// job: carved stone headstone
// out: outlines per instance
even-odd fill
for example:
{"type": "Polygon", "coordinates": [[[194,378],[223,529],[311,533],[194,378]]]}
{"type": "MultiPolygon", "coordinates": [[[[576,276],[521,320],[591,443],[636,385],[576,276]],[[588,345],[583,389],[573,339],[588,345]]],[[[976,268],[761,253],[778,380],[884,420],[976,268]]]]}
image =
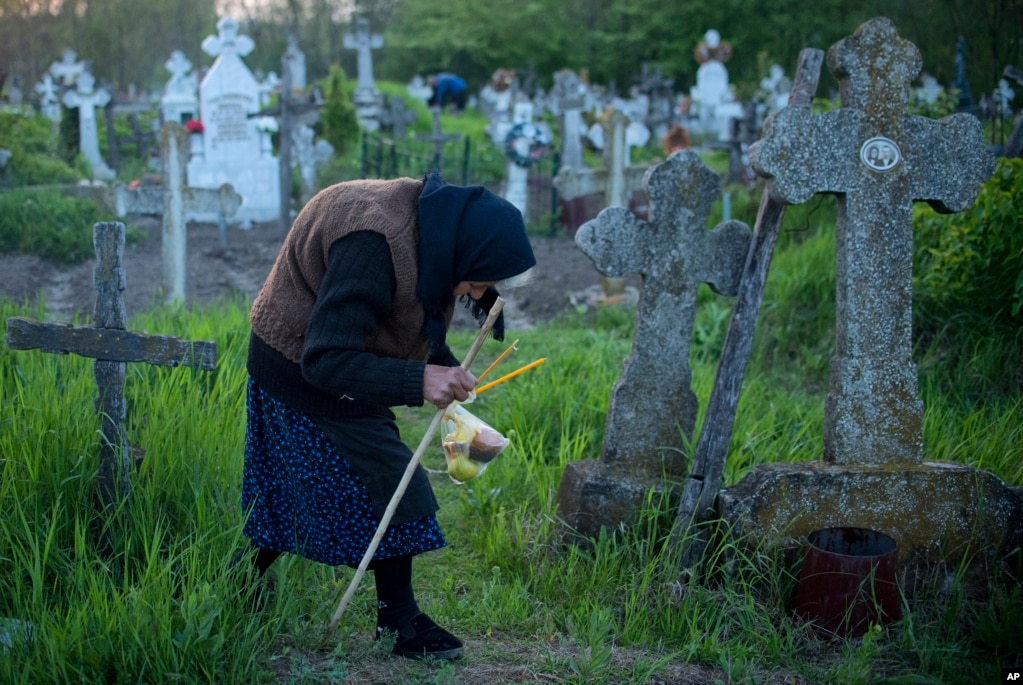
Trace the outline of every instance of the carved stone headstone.
{"type": "Polygon", "coordinates": [[[381,35],[371,33],[369,20],[363,17],[356,19],[356,30],[354,34],[348,34],[343,37],[344,48],[357,50],[357,85],[353,95],[353,101],[358,119],[363,127],[371,131],[379,129],[381,102],[374,81],[372,59],[372,50],[383,47],[383,39],[381,35]]]}
{"type": "Polygon", "coordinates": [[[751,162],[758,173],[768,178],[771,195],[788,203],[803,203],[820,191],[840,195],[837,225],[837,336],[826,419],[825,457],[837,463],[918,463],[922,448],[922,409],[917,390],[917,371],[912,359],[911,300],[912,272],[912,203],[924,199],[941,211],[961,211],[973,205],[979,186],[993,171],[993,158],[985,151],[980,123],[974,116],[953,116],[937,121],[907,114],[909,85],[922,67],[917,46],[899,37],[890,21],[878,19],[861,26],[854,35],[830,48],[827,65],[840,82],[843,108],[823,115],[814,115],[804,108],[785,108],[766,124],[763,139],[751,148],[751,162]]]}
{"type": "Polygon", "coordinates": [[[823,462],[762,465],[718,496],[717,510],[737,532],[759,541],[781,537],[792,539],[832,526],[855,526],[880,531],[897,541],[900,560],[951,558],[1004,545],[1018,546],[1023,538],[1023,498],[988,473],[961,464],[923,461],[922,406],[912,354],[911,307],[912,271],[912,204],[922,199],[944,213],[972,207],[981,184],[992,174],[994,159],[985,145],[980,122],[970,114],[956,114],[937,120],[908,114],[910,84],[922,67],[919,49],[899,36],[890,19],[878,18],[861,25],[853,35],[831,46],[826,64],[840,83],[842,108],[819,115],[804,107],[786,107],[767,121],[762,139],[751,147],[751,163],[766,179],[771,198],[790,204],[805,202],[818,192],[838,195],[836,345],[825,412],[823,462]]]}
{"type": "MultiPolygon", "coordinates": [[[[600,169],[562,167],[552,182],[563,200],[570,200],[603,192],[605,207],[628,207],[630,193],[643,187],[643,179],[648,167],[644,165],[628,165],[626,159],[626,128],[629,120],[619,109],[608,109],[601,121],[605,134],[605,140],[609,142],[604,148],[605,167],[600,169]]],[[[626,284],[623,279],[604,276],[601,280],[605,295],[611,296],[622,293],[626,284]]]]}
{"type": "Polygon", "coordinates": [[[48,72],[61,83],[65,87],[70,87],[74,85],[79,77],[86,69],[86,63],[83,61],[78,61],[76,52],[69,49],[63,52],[61,61],[53,63],[48,72]]]}
{"type": "Polygon", "coordinates": [[[198,80],[196,74],[192,73],[192,65],[183,52],[175,49],[165,64],[165,68],[172,74],[165,87],[161,101],[161,112],[163,121],[173,121],[183,124],[198,117],[199,108],[198,87],[198,80]]]}
{"type": "Polygon", "coordinates": [[[162,216],[162,264],[163,290],[167,302],[182,302],[186,294],[187,218],[189,214],[216,215],[221,228],[222,242],[226,243],[226,220],[236,215],[243,198],[226,183],[217,189],[187,187],[185,170],[189,154],[189,135],[185,128],[174,122],[166,122],[160,131],[163,184],[129,189],[120,184],[115,187],[115,208],[119,218],[133,214],[158,215],[162,216]]]}
{"type": "MultiPolygon", "coordinates": [[[[218,35],[208,36],[202,43],[203,51],[216,58],[200,85],[200,115],[204,129],[202,140],[203,153],[192,157],[187,166],[188,185],[192,187],[216,189],[228,182],[242,196],[243,202],[236,216],[241,220],[268,221],[278,219],[281,203],[279,162],[271,155],[263,151],[269,149],[271,130],[256,117],[260,110],[258,82],[241,58],[254,50],[254,42],[247,36],[238,34],[238,23],[230,17],[222,17],[217,25],[218,35]]],[[[216,215],[195,213],[190,218],[201,221],[216,221],[216,215]]]]}
{"type": "Polygon", "coordinates": [[[165,366],[186,365],[205,370],[215,369],[216,346],[214,342],[188,340],[126,331],[127,318],[122,294],[126,281],[125,272],[121,265],[124,245],[124,224],[111,222],[94,224],[93,239],[96,252],[95,284],[97,295],[92,327],[76,327],[69,324],[43,323],[17,317],[7,319],[7,346],[13,350],[39,349],[45,352],[64,354],[71,353],[96,359],[94,371],[98,392],[95,410],[100,419],[103,436],[98,484],[101,498],[109,504],[129,493],[131,453],[124,426],[127,416],[124,387],[127,362],[141,362],[165,366]]]}
{"type": "Polygon", "coordinates": [[[677,153],[648,171],[645,183],[651,204],[650,221],[641,221],[624,207],[609,207],[579,229],[575,240],[602,273],[614,278],[640,272],[644,283],[637,311],[632,352],[623,365],[622,374],[612,390],[601,460],[569,463],[558,494],[559,514],[572,528],[585,535],[595,535],[601,526],[615,527],[635,512],[650,489],[664,490],[664,478],[680,482],[686,474],[687,456],[682,449],[681,435],[692,436],[699,405],[691,387],[689,356],[699,283],[709,283],[718,294],[735,295],[752,234],[743,222],[730,221],[708,231],[704,226],[712,206],[721,194],[721,178],[706,166],[695,152],[688,150],[677,153]]]}
{"type": "Polygon", "coordinates": [[[64,96],[64,103],[70,108],[77,108],[79,116],[80,151],[89,165],[94,179],[112,180],[116,175],[103,159],[100,152],[96,118],[96,107],[104,108],[110,100],[110,95],[104,90],[94,89],[95,79],[89,72],[83,72],[76,78],[77,89],[67,91],[64,96]]]}
{"type": "Polygon", "coordinates": [[[57,85],[54,82],[51,73],[46,73],[35,87],[35,91],[40,95],[40,108],[43,115],[54,122],[59,122],[61,117],[60,102],[57,85]]]}

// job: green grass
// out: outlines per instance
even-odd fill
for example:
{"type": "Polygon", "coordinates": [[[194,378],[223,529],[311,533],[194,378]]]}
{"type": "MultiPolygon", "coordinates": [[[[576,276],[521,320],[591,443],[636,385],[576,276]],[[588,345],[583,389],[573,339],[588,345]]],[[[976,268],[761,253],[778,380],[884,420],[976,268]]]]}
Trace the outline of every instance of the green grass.
{"type": "MultiPolygon", "coordinates": [[[[1018,583],[997,584],[985,599],[973,596],[961,573],[921,594],[900,622],[858,640],[823,645],[810,639],[786,610],[795,572],[779,552],[727,543],[704,575],[679,578],[663,525],[673,514],[664,502],[650,499],[633,527],[602,536],[587,548],[561,545],[554,497],[566,463],[599,455],[610,389],[631,346],[631,313],[613,309],[576,314],[519,335],[518,349],[503,368],[547,356],[546,364],[481,396],[471,408],[513,442],[479,479],[457,486],[443,472],[432,476],[450,548],[417,559],[415,583],[422,607],[474,644],[464,666],[397,663],[367,639],[374,623],[372,574],[366,577],[332,640],[324,646],[322,634],[352,574],[287,556],[272,572],[278,585],[264,614],[251,613],[228,563],[242,543],[239,502],[244,426],[244,364],[248,330],[245,301],[227,301],[202,310],[157,309],[132,319],[129,328],[217,342],[218,368],[212,373],[129,365],[126,382],[131,443],[145,450],[130,499],[112,517],[101,516],[92,497],[100,440],[92,408],[95,391],[90,359],[0,348],[0,504],[0,617],[31,622],[32,638],[0,656],[1,682],[341,682],[359,669],[374,667],[390,673],[391,682],[456,682],[482,664],[525,664],[538,682],[594,683],[649,682],[682,661],[715,670],[722,682],[762,682],[781,672],[818,682],[993,682],[1000,665],[1019,658],[1023,620],[1018,583]]],[[[758,463],[816,459],[821,447],[823,388],[791,370],[818,350],[793,351],[797,365],[781,370],[780,354],[763,354],[750,369],[736,423],[725,484],[734,483],[758,463]]],[[[1023,405],[1017,395],[981,404],[942,390],[940,363],[921,363],[927,456],[973,464],[1015,485],[1023,485],[1023,405]]],[[[719,314],[701,312],[697,327],[709,332],[693,347],[694,388],[704,404],[713,380],[719,314]]],[[[433,412],[426,408],[398,412],[407,443],[417,445],[433,412]]],[[[480,371],[504,346],[489,341],[474,366],[480,371]]],[[[437,438],[423,465],[442,472],[443,458],[437,438]]],[[[39,312],[4,303],[0,315],[39,317],[39,312]]],[[[468,350],[470,334],[453,334],[454,350],[468,350]]]]}

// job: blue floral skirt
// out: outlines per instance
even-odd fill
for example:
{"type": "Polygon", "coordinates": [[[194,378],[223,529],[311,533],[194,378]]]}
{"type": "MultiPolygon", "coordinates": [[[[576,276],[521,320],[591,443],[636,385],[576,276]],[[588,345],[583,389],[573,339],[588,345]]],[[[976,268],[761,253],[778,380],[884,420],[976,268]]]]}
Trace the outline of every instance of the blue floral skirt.
{"type": "MultiPolygon", "coordinates": [[[[250,377],[247,398],[247,425],[241,507],[248,514],[243,533],[258,547],[283,552],[295,553],[321,563],[356,567],[361,563],[380,522],[362,481],[336,446],[330,442],[312,417],[292,409],[268,395],[250,377]]],[[[375,560],[416,554],[444,547],[446,543],[436,517],[432,515],[390,525],[373,556],[375,560]]]]}

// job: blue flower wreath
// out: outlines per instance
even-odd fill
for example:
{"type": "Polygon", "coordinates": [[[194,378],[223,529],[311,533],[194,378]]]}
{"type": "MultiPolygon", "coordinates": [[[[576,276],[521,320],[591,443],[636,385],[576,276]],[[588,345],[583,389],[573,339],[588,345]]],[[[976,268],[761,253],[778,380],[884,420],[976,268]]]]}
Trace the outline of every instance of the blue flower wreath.
{"type": "Polygon", "coordinates": [[[521,122],[514,125],[506,134],[504,147],[507,158],[515,164],[521,167],[529,167],[540,159],[545,156],[549,148],[549,142],[546,132],[531,122],[521,122]],[[527,153],[523,154],[520,150],[519,142],[523,140],[528,141],[527,153]]]}

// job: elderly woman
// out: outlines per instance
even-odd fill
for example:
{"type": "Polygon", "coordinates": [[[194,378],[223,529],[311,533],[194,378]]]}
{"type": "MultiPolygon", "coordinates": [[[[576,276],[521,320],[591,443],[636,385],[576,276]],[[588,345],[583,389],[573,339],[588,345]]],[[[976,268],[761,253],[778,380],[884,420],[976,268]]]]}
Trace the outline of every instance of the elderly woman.
{"type": "MultiPolygon", "coordinates": [[[[391,407],[431,404],[439,408],[467,399],[477,379],[461,367],[445,341],[456,299],[461,299],[481,324],[499,294],[497,288],[521,283],[535,262],[519,209],[482,187],[449,185],[433,172],[424,179],[365,180],[340,183],[318,193],[298,215],[252,308],[242,505],[248,517],[243,531],[256,551],[252,561],[261,576],[281,553],[293,553],[324,564],[358,567],[413,453],[401,439],[391,407]]],[[[378,600],[377,634],[394,633],[394,654],[415,658],[453,659],[463,655],[462,643],[419,610],[412,585],[412,556],[446,545],[435,515],[438,505],[423,468],[419,466],[368,568],[374,570],[378,600]]],[[[492,329],[496,339],[504,337],[501,317],[492,329]]]]}

